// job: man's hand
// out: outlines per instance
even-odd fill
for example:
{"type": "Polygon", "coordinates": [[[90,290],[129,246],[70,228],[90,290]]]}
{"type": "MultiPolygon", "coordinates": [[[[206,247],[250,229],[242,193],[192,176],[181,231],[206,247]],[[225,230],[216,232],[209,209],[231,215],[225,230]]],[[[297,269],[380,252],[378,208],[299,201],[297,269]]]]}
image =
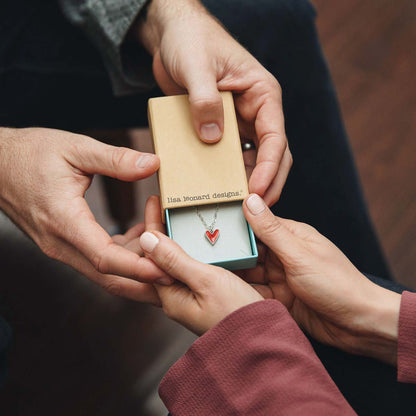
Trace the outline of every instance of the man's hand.
{"type": "Polygon", "coordinates": [[[157,82],[163,91],[169,95],[188,93],[195,130],[203,141],[213,143],[221,139],[224,124],[222,102],[219,91],[229,90],[234,92],[235,103],[241,137],[255,142],[257,149],[257,155],[253,172],[249,181],[249,190],[263,196],[267,204],[271,205],[278,200],[292,164],[292,158],[285,135],[281,90],[277,81],[259,62],[231,37],[215,18],[196,0],[152,0],[149,6],[146,20],[132,30],[153,56],[153,71],[157,82]]]}
{"type": "Polygon", "coordinates": [[[314,337],[320,341],[352,353],[371,356],[392,364],[397,360],[398,323],[401,297],[396,293],[376,285],[359,272],[338,248],[314,229],[308,225],[274,216],[258,195],[250,195],[246,200],[243,207],[245,215],[254,232],[263,244],[259,244],[259,263],[256,268],[237,273],[246,280],[255,285],[256,289],[265,297],[278,299],[286,306],[298,324],[314,337]]]}
{"type": "Polygon", "coordinates": [[[94,174],[101,174],[127,181],[135,181],[152,175],[159,168],[159,159],[154,155],[141,153],[130,149],[110,146],[84,136],[56,130],[39,128],[17,129],[2,128],[0,132],[0,208],[25,232],[30,236],[46,255],[70,265],[113,294],[158,304],[159,300],[152,286],[140,282],[158,282],[162,284],[169,284],[173,281],[149,260],[141,257],[137,240],[144,226],[135,227],[123,236],[118,236],[113,239],[97,223],[84,198],[85,193],[90,185],[94,174]]]}

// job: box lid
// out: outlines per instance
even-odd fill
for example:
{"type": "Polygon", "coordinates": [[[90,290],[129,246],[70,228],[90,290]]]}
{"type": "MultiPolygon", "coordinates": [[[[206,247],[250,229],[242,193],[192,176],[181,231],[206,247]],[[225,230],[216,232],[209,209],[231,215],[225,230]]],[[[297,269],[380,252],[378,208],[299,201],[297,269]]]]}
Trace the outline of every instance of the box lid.
{"type": "Polygon", "coordinates": [[[162,209],[226,202],[244,199],[248,194],[248,187],[233,99],[231,92],[222,92],[224,112],[224,133],[222,138],[217,144],[206,144],[199,139],[192,124],[189,103],[187,95],[174,96],[153,98],[149,100],[148,113],[156,154],[160,157],[159,181],[161,196],[162,209]]]}

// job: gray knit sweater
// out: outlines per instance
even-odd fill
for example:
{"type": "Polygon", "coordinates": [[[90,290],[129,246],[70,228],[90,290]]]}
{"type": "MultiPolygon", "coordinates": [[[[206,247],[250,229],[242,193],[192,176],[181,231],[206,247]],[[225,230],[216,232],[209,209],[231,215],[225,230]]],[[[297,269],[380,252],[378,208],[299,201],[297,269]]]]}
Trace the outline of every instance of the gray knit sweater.
{"type": "Polygon", "coordinates": [[[125,43],[127,32],[148,0],[59,0],[62,10],[71,23],[80,28],[88,37],[101,53],[103,60],[111,79],[115,95],[126,95],[144,91],[153,86],[154,82],[151,69],[151,59],[142,48],[125,48],[125,43]]]}

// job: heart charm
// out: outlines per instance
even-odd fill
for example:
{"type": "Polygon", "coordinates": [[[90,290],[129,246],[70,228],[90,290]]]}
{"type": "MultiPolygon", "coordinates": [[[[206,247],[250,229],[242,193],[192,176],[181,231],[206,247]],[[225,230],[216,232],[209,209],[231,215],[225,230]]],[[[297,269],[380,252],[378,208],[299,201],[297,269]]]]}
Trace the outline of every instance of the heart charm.
{"type": "Polygon", "coordinates": [[[205,234],[206,237],[211,244],[212,245],[214,245],[218,239],[219,235],[219,229],[216,229],[212,234],[210,231],[206,231],[205,234]]]}

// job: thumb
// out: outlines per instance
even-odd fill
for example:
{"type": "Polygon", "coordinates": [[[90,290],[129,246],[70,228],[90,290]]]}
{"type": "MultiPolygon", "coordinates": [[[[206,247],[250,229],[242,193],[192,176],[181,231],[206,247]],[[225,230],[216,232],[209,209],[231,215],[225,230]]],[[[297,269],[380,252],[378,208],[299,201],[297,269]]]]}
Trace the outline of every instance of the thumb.
{"type": "Polygon", "coordinates": [[[215,72],[206,64],[190,70],[187,73],[184,80],[185,86],[189,94],[190,110],[195,130],[202,141],[208,143],[216,143],[221,139],[224,127],[223,102],[217,87],[217,81],[215,72]]]}
{"type": "Polygon", "coordinates": [[[77,146],[73,148],[77,151],[72,153],[72,159],[71,163],[82,171],[89,174],[99,174],[112,177],[124,181],[133,181],[148,177],[157,171],[160,163],[157,155],[147,153],[143,153],[127,148],[108,145],[87,137],[77,146]]]}
{"type": "Polygon", "coordinates": [[[216,267],[204,264],[197,261],[189,256],[172,240],[160,232],[155,231],[153,232],[146,232],[141,235],[140,240],[141,247],[150,259],[170,276],[187,285],[194,292],[200,292],[201,288],[205,288],[214,281],[213,276],[216,272],[216,267]]]}
{"type": "Polygon", "coordinates": [[[256,194],[251,194],[244,200],[243,207],[244,214],[255,234],[266,246],[270,247],[275,254],[284,262],[285,258],[292,257],[298,251],[299,247],[298,238],[285,224],[285,220],[273,215],[273,214],[260,196],[256,194]]]}

